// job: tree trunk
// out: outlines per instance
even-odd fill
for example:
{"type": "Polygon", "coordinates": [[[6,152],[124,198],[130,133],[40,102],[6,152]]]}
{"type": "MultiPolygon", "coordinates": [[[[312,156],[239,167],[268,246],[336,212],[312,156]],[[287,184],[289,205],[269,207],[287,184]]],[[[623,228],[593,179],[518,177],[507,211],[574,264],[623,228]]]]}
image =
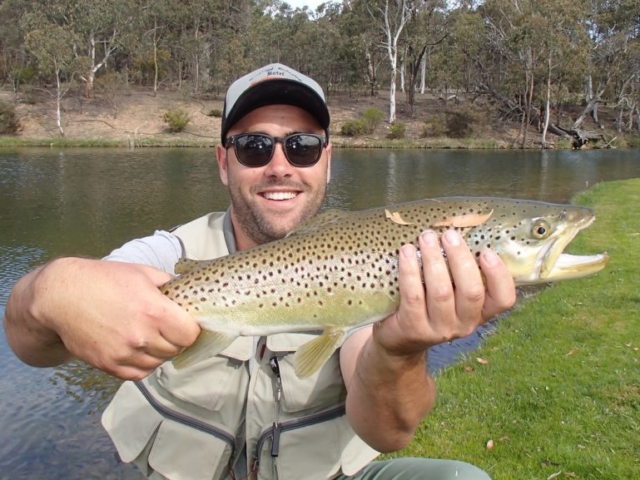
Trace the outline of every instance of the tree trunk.
{"type": "Polygon", "coordinates": [[[552,59],[552,54],[553,53],[549,52],[548,61],[548,66],[546,92],[545,106],[544,113],[544,120],[542,133],[541,140],[541,148],[547,148],[546,143],[546,135],[548,128],[550,117],[550,107],[551,85],[552,59]]]}
{"type": "Polygon", "coordinates": [[[596,94],[588,103],[582,113],[574,123],[572,127],[572,131],[578,129],[583,122],[587,115],[591,112],[594,107],[600,100],[601,96],[604,92],[606,87],[606,83],[600,85],[596,94]]]}
{"type": "Polygon", "coordinates": [[[390,81],[389,104],[389,123],[393,124],[396,119],[396,103],[395,99],[396,93],[396,82],[397,72],[395,62],[395,57],[393,57],[391,61],[391,76],[390,81]]]}
{"type": "Polygon", "coordinates": [[[420,65],[421,65],[421,72],[420,89],[420,93],[424,95],[426,86],[426,55],[423,55],[420,65]]]}
{"type": "Polygon", "coordinates": [[[61,103],[63,95],[61,81],[60,77],[61,73],[60,69],[58,66],[57,61],[54,60],[54,66],[56,81],[56,122],[61,136],[64,138],[65,134],[62,122],[61,107],[61,103]]]}

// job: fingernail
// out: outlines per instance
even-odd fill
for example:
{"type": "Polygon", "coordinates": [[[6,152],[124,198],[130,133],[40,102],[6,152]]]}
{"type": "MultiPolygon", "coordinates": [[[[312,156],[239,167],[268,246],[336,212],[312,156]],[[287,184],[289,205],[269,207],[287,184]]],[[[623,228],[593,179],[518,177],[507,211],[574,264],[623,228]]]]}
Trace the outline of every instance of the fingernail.
{"type": "Polygon", "coordinates": [[[446,240],[449,244],[453,246],[459,246],[462,240],[458,232],[454,230],[449,230],[445,232],[445,236],[446,240]]]}
{"type": "Polygon", "coordinates": [[[483,256],[486,263],[490,266],[494,266],[498,264],[498,256],[495,252],[494,250],[488,248],[483,251],[483,256]]]}
{"type": "Polygon", "coordinates": [[[428,246],[436,246],[438,243],[438,239],[437,235],[434,231],[430,230],[429,230],[422,232],[421,237],[424,243],[428,246]]]}

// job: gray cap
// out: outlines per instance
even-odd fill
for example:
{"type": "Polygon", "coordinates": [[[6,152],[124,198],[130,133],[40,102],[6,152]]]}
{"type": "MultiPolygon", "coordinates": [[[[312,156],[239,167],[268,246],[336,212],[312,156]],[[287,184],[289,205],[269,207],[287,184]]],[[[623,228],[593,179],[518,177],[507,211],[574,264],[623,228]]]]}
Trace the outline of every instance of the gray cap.
{"type": "Polygon", "coordinates": [[[293,105],[303,109],[313,116],[325,131],[328,139],[328,129],[330,122],[330,116],[322,89],[316,81],[282,64],[276,63],[265,66],[238,79],[230,86],[226,94],[222,118],[221,139],[224,144],[229,129],[243,117],[255,109],[268,105],[281,104],[293,105]]]}

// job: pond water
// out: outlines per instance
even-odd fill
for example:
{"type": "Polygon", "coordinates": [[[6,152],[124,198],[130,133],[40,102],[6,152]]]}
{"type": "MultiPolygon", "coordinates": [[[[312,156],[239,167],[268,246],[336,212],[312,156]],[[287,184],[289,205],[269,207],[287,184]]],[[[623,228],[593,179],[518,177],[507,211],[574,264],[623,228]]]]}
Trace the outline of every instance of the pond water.
{"type": "MultiPolygon", "coordinates": [[[[225,209],[229,200],[225,187],[220,183],[212,149],[74,150],[0,150],[0,315],[14,282],[32,268],[55,257],[65,255],[102,256],[129,239],[150,234],[157,228],[170,228],[210,211],[225,209]]],[[[360,209],[426,197],[457,195],[489,195],[568,202],[574,194],[601,181],[640,177],[640,151],[504,151],[335,150],[332,168],[332,180],[326,203],[326,208],[360,209]]],[[[15,359],[3,334],[0,338],[0,360],[3,366],[0,388],[0,479],[119,479],[140,478],[134,468],[117,463],[111,443],[99,424],[100,415],[120,382],[77,362],[51,369],[33,369],[15,359]]],[[[474,349],[486,328],[469,337],[434,350],[430,355],[430,369],[435,370],[453,361],[459,353],[474,349]]]]}

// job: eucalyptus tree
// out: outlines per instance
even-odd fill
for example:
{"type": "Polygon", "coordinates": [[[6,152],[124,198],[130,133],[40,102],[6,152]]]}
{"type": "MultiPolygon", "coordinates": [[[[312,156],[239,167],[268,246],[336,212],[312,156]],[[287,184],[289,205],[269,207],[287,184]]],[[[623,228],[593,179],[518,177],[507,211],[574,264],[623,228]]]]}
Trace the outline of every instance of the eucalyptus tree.
{"type": "Polygon", "coordinates": [[[55,93],[56,105],[56,123],[61,136],[65,135],[62,117],[62,100],[71,87],[75,75],[79,72],[86,69],[89,65],[86,57],[77,57],[74,50],[79,41],[78,36],[73,32],[65,29],[58,25],[51,25],[34,15],[27,18],[30,27],[25,39],[26,48],[37,60],[40,71],[44,74],[52,74],[56,87],[55,93]]]}
{"type": "Polygon", "coordinates": [[[419,74],[425,75],[425,71],[422,67],[426,65],[425,55],[444,41],[449,34],[447,20],[448,16],[446,0],[424,0],[416,3],[411,11],[411,20],[407,25],[403,38],[404,50],[404,57],[403,62],[408,71],[408,79],[406,87],[406,99],[412,113],[415,102],[415,95],[419,74]]]}
{"type": "MultiPolygon", "coordinates": [[[[74,54],[77,58],[84,57],[87,61],[87,69],[81,77],[85,82],[86,86],[85,94],[87,98],[91,97],[96,73],[106,66],[111,56],[120,46],[120,39],[124,32],[131,27],[133,18],[132,2],[125,0],[114,0],[107,2],[100,0],[38,0],[34,6],[50,26],[65,30],[75,39],[74,54]]],[[[42,40],[47,41],[46,37],[42,40]]]]}
{"type": "Polygon", "coordinates": [[[24,41],[24,34],[22,18],[29,12],[30,2],[22,0],[6,0],[0,3],[0,38],[0,78],[3,82],[8,80],[11,84],[13,89],[15,102],[18,100],[18,90],[20,86],[24,81],[28,81],[33,77],[35,72],[29,66],[29,60],[25,50],[24,41]]]}
{"type": "Polygon", "coordinates": [[[143,0],[139,5],[139,12],[136,18],[135,35],[131,36],[127,45],[137,59],[138,68],[145,71],[145,66],[150,63],[153,70],[153,95],[156,97],[163,69],[162,64],[168,61],[170,56],[171,35],[174,29],[173,8],[173,3],[162,0],[143,0]]]}
{"type": "MultiPolygon", "coordinates": [[[[637,71],[638,65],[634,65],[635,55],[640,29],[640,3],[636,0],[589,0],[588,16],[586,21],[592,41],[590,52],[589,67],[585,75],[585,95],[586,107],[574,123],[575,129],[579,126],[587,115],[591,115],[596,123],[600,123],[598,116],[598,105],[606,93],[612,82],[624,87],[626,82],[631,83],[637,71]]],[[[616,93],[608,93],[611,98],[615,97],[616,93]]],[[[621,97],[620,88],[616,96],[621,97]]]]}
{"type": "Polygon", "coordinates": [[[396,97],[398,65],[399,43],[404,30],[407,25],[413,17],[413,11],[419,0],[376,0],[371,2],[367,2],[367,7],[373,21],[376,26],[381,29],[383,37],[382,46],[386,51],[389,62],[389,70],[390,74],[389,87],[389,123],[394,123],[396,120],[396,97]]]}

